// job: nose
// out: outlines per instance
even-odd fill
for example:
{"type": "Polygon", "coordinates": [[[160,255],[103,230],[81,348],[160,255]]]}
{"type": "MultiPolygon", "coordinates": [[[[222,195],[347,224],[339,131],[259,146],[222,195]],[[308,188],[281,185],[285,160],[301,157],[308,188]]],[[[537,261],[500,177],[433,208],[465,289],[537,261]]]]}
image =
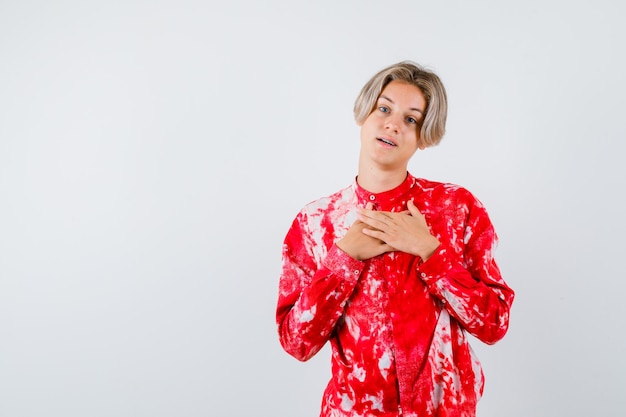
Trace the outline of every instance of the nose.
{"type": "Polygon", "coordinates": [[[399,132],[399,121],[398,121],[396,116],[392,115],[388,117],[387,117],[385,121],[385,128],[394,132],[399,132]]]}

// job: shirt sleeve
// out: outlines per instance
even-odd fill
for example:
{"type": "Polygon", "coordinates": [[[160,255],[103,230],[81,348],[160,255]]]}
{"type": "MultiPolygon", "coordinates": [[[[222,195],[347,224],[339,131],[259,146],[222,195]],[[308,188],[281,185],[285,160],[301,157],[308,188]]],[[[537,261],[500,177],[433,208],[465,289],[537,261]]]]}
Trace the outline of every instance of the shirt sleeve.
{"type": "MultiPolygon", "coordinates": [[[[303,210],[298,214],[284,240],[282,255],[282,272],[280,278],[276,317],[280,342],[285,351],[299,360],[306,361],[316,354],[330,337],[356,285],[364,267],[364,262],[355,260],[340,249],[332,241],[324,259],[317,261],[314,255],[315,245],[322,245],[321,238],[316,241],[308,227],[308,214],[303,210]]],[[[322,231],[316,231],[315,236],[323,236],[322,231]]]]}
{"type": "Polygon", "coordinates": [[[440,300],[449,313],[460,322],[467,331],[485,343],[492,344],[500,340],[508,331],[510,309],[514,298],[514,292],[505,282],[494,259],[493,254],[497,241],[497,236],[484,206],[467,191],[463,189],[459,196],[458,206],[468,208],[464,217],[463,237],[461,242],[442,242],[439,247],[429,259],[418,266],[418,274],[433,295],[440,300]]]}

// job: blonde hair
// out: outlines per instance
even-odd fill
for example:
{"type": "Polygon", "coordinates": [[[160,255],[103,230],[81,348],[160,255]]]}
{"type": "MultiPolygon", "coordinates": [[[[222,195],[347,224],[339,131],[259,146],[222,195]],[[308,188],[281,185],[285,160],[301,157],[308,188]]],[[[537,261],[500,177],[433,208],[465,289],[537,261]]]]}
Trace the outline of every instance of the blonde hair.
{"type": "Polygon", "coordinates": [[[447,97],[445,89],[439,77],[434,73],[411,61],[403,61],[383,69],[376,74],[365,84],[355,102],[354,109],[354,114],[357,124],[361,125],[374,109],[377,101],[383,89],[393,80],[402,81],[417,87],[422,91],[426,100],[426,111],[420,129],[420,146],[427,147],[437,145],[444,135],[447,115],[447,97]]]}

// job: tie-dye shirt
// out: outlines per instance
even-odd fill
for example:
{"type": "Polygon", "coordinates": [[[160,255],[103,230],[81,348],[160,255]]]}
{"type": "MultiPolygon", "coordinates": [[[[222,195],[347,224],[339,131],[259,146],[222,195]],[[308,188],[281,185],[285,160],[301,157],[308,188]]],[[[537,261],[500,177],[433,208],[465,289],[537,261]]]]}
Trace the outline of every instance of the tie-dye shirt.
{"type": "Polygon", "coordinates": [[[490,345],[506,335],[514,293],[503,280],[492,255],[497,237],[485,208],[470,192],[459,186],[420,179],[408,174],[406,180],[393,190],[371,194],[356,183],[330,196],[310,203],[299,212],[285,238],[276,317],[280,341],[286,351],[299,360],[307,361],[330,340],[332,376],[322,397],[321,417],[393,416],[416,417],[436,416],[475,417],[477,401],[482,394],[484,382],[482,368],[468,342],[467,332],[490,345]],[[365,261],[356,261],[336,246],[335,242],[344,236],[356,218],[356,209],[372,202],[376,210],[399,212],[406,210],[409,199],[413,201],[426,219],[432,234],[442,243],[425,263],[418,257],[397,251],[387,253],[365,261]]]}

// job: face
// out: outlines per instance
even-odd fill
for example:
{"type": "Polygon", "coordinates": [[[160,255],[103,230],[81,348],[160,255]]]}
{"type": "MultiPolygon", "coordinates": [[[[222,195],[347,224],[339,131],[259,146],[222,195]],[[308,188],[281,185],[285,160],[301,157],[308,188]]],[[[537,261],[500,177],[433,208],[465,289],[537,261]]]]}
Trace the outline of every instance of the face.
{"type": "Polygon", "coordinates": [[[363,163],[376,165],[385,170],[406,170],[408,162],[418,148],[420,129],[426,108],[426,100],[421,90],[416,86],[397,80],[393,80],[382,91],[372,112],[361,125],[361,158],[363,163]]]}

